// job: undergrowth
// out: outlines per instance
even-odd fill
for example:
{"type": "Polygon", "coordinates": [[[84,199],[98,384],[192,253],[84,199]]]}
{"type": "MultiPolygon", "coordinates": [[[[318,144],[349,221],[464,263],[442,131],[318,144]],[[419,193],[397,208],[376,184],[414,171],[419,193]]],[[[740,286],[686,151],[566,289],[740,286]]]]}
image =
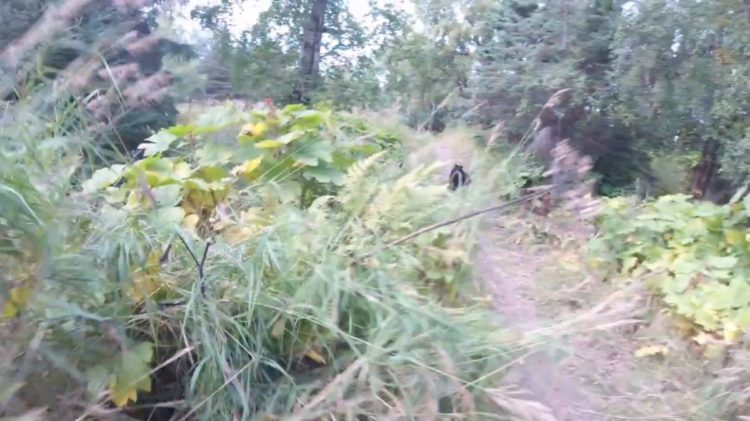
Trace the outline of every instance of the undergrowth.
{"type": "Polygon", "coordinates": [[[95,149],[84,130],[57,132],[55,122],[23,112],[22,103],[9,110],[16,123],[52,129],[24,132],[19,126],[0,135],[3,145],[22,143],[24,147],[0,152],[0,263],[3,268],[0,301],[4,316],[0,331],[1,371],[0,414],[13,415],[40,408],[72,416],[101,416],[123,411],[134,416],[215,419],[311,419],[321,417],[453,417],[488,418],[499,413],[497,390],[492,389],[511,350],[491,310],[473,298],[470,261],[478,233],[477,221],[469,220],[433,231],[395,248],[385,244],[421,227],[487,204],[506,186],[517,185],[519,163],[505,159],[475,164],[486,182],[455,193],[429,180],[435,166],[404,172],[397,163],[402,159],[399,137],[352,115],[301,107],[240,109],[228,106],[209,109],[192,123],[161,130],[141,145],[145,158],[132,162],[122,162],[91,172],[81,159],[84,148],[95,149]]]}
{"type": "Polygon", "coordinates": [[[598,269],[617,274],[620,279],[645,279],[647,283],[662,299],[664,303],[683,327],[696,335],[693,339],[709,353],[715,353],[725,347],[742,341],[742,334],[750,325],[750,250],[746,228],[750,214],[750,199],[720,206],[706,202],[694,201],[683,195],[670,195],[639,204],[624,198],[608,200],[606,208],[598,223],[600,235],[590,243],[592,262],[598,269]]]}

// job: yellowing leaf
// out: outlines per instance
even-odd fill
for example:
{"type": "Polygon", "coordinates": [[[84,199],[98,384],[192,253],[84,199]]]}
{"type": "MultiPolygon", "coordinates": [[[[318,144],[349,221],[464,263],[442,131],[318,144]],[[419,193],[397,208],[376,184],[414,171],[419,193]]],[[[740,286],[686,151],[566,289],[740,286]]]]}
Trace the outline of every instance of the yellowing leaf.
{"type": "Polygon", "coordinates": [[[20,287],[16,287],[11,289],[10,294],[11,301],[18,305],[22,306],[28,302],[30,298],[32,293],[31,288],[25,286],[20,287]]]}
{"type": "Polygon", "coordinates": [[[164,287],[164,283],[159,276],[160,272],[160,261],[161,253],[158,251],[154,251],[148,255],[146,266],[134,271],[131,285],[126,294],[135,301],[140,302],[149,297],[164,287]]]}
{"type": "Polygon", "coordinates": [[[111,400],[117,407],[121,408],[128,404],[128,402],[132,400],[134,403],[137,399],[137,390],[135,386],[128,388],[120,389],[115,379],[110,382],[109,391],[111,400]]]}
{"type": "Polygon", "coordinates": [[[255,124],[250,123],[243,125],[240,131],[240,135],[243,136],[257,137],[262,135],[267,130],[268,126],[263,122],[260,122],[255,124]]]}
{"type": "Polygon", "coordinates": [[[254,159],[246,161],[240,165],[237,166],[232,169],[232,174],[242,176],[248,178],[260,165],[262,161],[262,156],[254,159]]]}
{"type": "Polygon", "coordinates": [[[326,364],[326,359],[314,350],[310,349],[305,353],[305,357],[306,356],[314,361],[324,365],[326,364]]]}
{"type": "Polygon", "coordinates": [[[248,240],[252,236],[255,231],[247,227],[239,226],[233,226],[228,228],[227,228],[223,235],[226,241],[231,245],[236,245],[248,240]]]}
{"type": "Polygon", "coordinates": [[[190,214],[185,217],[182,224],[183,229],[190,232],[194,232],[199,221],[199,216],[195,214],[190,214]]]}
{"type": "Polygon", "coordinates": [[[3,317],[6,319],[11,319],[15,317],[18,313],[18,310],[14,304],[10,302],[7,302],[3,311],[3,317]]]}
{"type": "Polygon", "coordinates": [[[139,390],[147,392],[151,391],[150,367],[150,363],[153,357],[153,344],[149,342],[142,342],[130,348],[123,350],[120,356],[120,361],[116,368],[114,377],[110,380],[109,387],[110,398],[116,406],[121,407],[127,405],[129,401],[137,401],[137,394],[139,390]]]}
{"type": "Polygon", "coordinates": [[[192,173],[192,168],[191,170],[190,165],[185,162],[180,162],[175,165],[174,170],[174,175],[176,179],[181,180],[185,179],[190,177],[192,173]]]}
{"type": "Polygon", "coordinates": [[[284,145],[280,142],[276,140],[265,140],[259,142],[255,144],[255,147],[261,149],[271,149],[278,148],[284,145]]]}
{"type": "Polygon", "coordinates": [[[641,358],[658,355],[666,355],[669,351],[668,347],[661,345],[651,345],[642,347],[635,351],[634,355],[638,358],[641,358]]]}
{"type": "Polygon", "coordinates": [[[732,343],[737,341],[742,334],[742,330],[736,324],[731,321],[725,321],[723,328],[723,336],[725,341],[732,343]]]}

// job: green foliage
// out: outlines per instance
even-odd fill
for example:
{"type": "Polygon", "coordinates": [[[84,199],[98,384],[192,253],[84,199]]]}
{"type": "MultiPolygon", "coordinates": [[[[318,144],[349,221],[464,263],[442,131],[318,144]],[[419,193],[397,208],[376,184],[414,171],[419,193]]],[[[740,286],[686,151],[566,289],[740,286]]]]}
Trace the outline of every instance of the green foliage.
{"type": "MultiPolygon", "coordinates": [[[[273,0],[267,9],[261,12],[257,21],[243,31],[238,38],[233,37],[229,28],[228,17],[239,7],[245,7],[236,1],[224,1],[221,6],[199,7],[192,13],[213,35],[213,53],[218,63],[227,69],[232,92],[256,100],[269,97],[280,103],[288,102],[300,77],[299,71],[300,53],[302,49],[304,29],[309,26],[310,0],[273,0]]],[[[320,82],[312,96],[316,100],[333,100],[338,105],[350,105],[368,103],[377,99],[378,84],[372,71],[375,65],[371,55],[373,49],[377,49],[376,44],[364,46],[368,40],[374,40],[384,33],[383,25],[376,25],[368,32],[353,15],[343,0],[329,0],[324,18],[325,34],[322,40],[320,55],[320,82]]]]}
{"type": "Polygon", "coordinates": [[[669,195],[638,205],[622,198],[608,200],[606,210],[599,221],[600,236],[591,242],[590,247],[594,264],[612,270],[626,278],[645,278],[673,312],[693,322],[703,331],[720,333],[728,341],[736,341],[740,333],[750,325],[750,245],[745,227],[750,217],[750,200],[723,206],[718,206],[704,202],[693,202],[685,195],[669,195]]]}
{"type": "MultiPolygon", "coordinates": [[[[75,391],[86,403],[109,401],[123,407],[156,393],[160,400],[186,400],[186,413],[208,419],[261,416],[308,419],[329,415],[349,417],[395,414],[405,417],[428,410],[447,415],[497,412],[482,395],[495,379],[490,376],[505,360],[504,342],[491,311],[482,310],[472,297],[470,257],[479,231],[476,220],[445,227],[393,249],[382,246],[418,228],[461,213],[465,206],[485,204],[494,190],[516,174],[500,164],[478,188],[455,193],[430,182],[434,167],[401,173],[390,152],[400,147],[400,137],[357,116],[301,107],[240,109],[224,106],[206,110],[200,116],[154,134],[141,146],[146,156],[137,162],[98,169],[75,188],[76,142],[58,142],[55,154],[45,152],[47,132],[25,140],[23,149],[2,150],[0,172],[0,239],[3,276],[0,304],[11,322],[0,324],[4,379],[12,379],[6,397],[29,389],[38,373],[62,373],[65,382],[47,384],[48,396],[63,396],[48,390],[75,391]],[[180,395],[161,396],[159,363],[175,368],[180,395]],[[196,251],[207,241],[212,242],[203,270],[205,291],[186,245],[196,251]],[[21,352],[34,353],[34,364],[9,364],[21,352]],[[310,190],[301,207],[298,199],[304,185],[310,190]],[[450,194],[462,194],[461,200],[447,200],[450,194]]],[[[23,121],[21,109],[13,107],[15,121],[35,127],[49,126],[30,113],[23,121]]],[[[86,417],[62,399],[50,403],[56,412],[86,417]]]]}
{"type": "Polygon", "coordinates": [[[373,131],[361,120],[325,109],[315,110],[291,104],[283,109],[257,108],[246,111],[227,106],[210,109],[197,119],[195,124],[176,126],[164,129],[150,137],[141,145],[145,158],[128,166],[118,165],[100,169],[82,185],[85,193],[105,190],[108,204],[123,204],[129,209],[154,207],[159,209],[174,208],[170,215],[193,218],[210,213],[225,197],[230,187],[252,186],[261,182],[282,183],[286,197],[300,198],[303,208],[318,196],[332,192],[334,187],[342,183],[347,169],[355,161],[396,144],[397,139],[385,132],[373,131]],[[238,134],[233,140],[228,134],[233,132],[238,134]]]}

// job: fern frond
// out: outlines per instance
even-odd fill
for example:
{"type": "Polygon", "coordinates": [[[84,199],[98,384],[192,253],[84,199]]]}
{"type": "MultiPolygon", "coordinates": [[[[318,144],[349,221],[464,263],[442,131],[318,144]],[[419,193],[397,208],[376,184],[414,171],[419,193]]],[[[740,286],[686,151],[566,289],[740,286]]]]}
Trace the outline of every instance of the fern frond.
{"type": "Polygon", "coordinates": [[[351,165],[347,172],[347,182],[346,186],[355,185],[361,183],[365,178],[370,169],[374,166],[385,153],[385,151],[381,151],[370,156],[351,165]]]}
{"type": "Polygon", "coordinates": [[[344,185],[339,196],[339,199],[345,209],[353,214],[359,214],[368,202],[377,189],[377,183],[367,177],[373,167],[377,164],[386,151],[381,151],[370,156],[351,165],[348,170],[344,185]]]}

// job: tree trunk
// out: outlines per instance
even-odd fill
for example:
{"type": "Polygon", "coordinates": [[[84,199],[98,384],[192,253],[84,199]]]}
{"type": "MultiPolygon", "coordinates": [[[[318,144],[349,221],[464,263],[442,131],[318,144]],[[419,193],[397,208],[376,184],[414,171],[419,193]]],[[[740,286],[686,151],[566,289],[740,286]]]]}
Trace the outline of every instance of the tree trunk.
{"type": "Polygon", "coordinates": [[[692,196],[699,199],[704,197],[706,193],[709,184],[716,171],[716,163],[718,146],[718,142],[712,139],[705,142],[700,162],[693,168],[693,175],[690,189],[692,196]]]}
{"type": "Polygon", "coordinates": [[[296,86],[292,95],[292,99],[296,102],[307,103],[309,100],[308,95],[310,91],[316,87],[319,76],[320,55],[322,36],[325,30],[325,16],[328,6],[328,0],[310,0],[310,12],[309,19],[305,26],[303,34],[303,40],[300,58],[299,68],[300,78],[296,86]]]}

